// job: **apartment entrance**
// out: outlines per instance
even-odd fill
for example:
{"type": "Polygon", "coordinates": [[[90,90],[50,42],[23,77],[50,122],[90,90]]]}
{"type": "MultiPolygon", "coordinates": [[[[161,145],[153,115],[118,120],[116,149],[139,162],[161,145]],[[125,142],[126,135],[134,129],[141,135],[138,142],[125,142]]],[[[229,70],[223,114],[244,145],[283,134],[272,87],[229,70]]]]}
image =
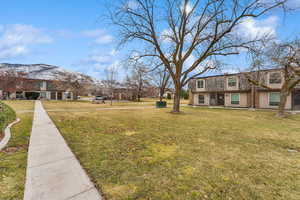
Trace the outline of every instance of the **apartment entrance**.
{"type": "Polygon", "coordinates": [[[50,97],[51,95],[51,100],[56,100],[56,92],[51,92],[51,94],[50,97]]]}
{"type": "Polygon", "coordinates": [[[62,100],[62,92],[58,92],[57,95],[57,100],[62,100]]]}
{"type": "Polygon", "coordinates": [[[224,93],[218,93],[217,96],[217,101],[218,105],[223,106],[224,106],[225,102],[224,97],[224,93]]]}
{"type": "Polygon", "coordinates": [[[211,93],[210,96],[210,105],[215,106],[224,106],[225,101],[224,98],[224,93],[211,93]]]}
{"type": "Polygon", "coordinates": [[[293,104],[293,110],[300,110],[300,90],[296,90],[298,91],[294,91],[292,95],[292,96],[293,102],[292,100],[293,104]]]}
{"type": "Polygon", "coordinates": [[[31,100],[36,100],[40,97],[40,93],[38,92],[25,92],[25,95],[26,99],[31,100]]]}

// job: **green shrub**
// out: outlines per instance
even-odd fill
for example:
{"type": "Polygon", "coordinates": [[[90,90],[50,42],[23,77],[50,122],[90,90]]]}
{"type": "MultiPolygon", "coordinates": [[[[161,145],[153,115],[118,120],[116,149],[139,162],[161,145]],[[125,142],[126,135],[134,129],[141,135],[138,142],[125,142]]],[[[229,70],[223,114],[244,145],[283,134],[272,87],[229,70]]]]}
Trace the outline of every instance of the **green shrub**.
{"type": "Polygon", "coordinates": [[[156,108],[166,108],[167,106],[167,102],[165,101],[156,101],[156,108]]]}
{"type": "Polygon", "coordinates": [[[11,122],[16,119],[16,114],[14,110],[10,107],[2,102],[0,102],[0,134],[1,134],[6,126],[11,122]]]}

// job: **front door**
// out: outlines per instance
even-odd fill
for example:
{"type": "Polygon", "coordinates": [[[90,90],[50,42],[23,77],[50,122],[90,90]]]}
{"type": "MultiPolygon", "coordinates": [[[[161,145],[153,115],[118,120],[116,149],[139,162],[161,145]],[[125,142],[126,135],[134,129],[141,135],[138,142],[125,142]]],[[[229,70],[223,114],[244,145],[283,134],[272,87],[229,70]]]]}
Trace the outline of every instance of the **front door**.
{"type": "Polygon", "coordinates": [[[62,100],[62,92],[58,92],[57,95],[57,100],[62,100]]]}
{"type": "Polygon", "coordinates": [[[56,100],[56,92],[51,92],[51,100],[56,100]]]}
{"type": "Polygon", "coordinates": [[[224,98],[224,93],[221,93],[217,94],[217,101],[218,105],[223,106],[224,106],[224,101],[225,103],[224,98]]]}
{"type": "Polygon", "coordinates": [[[300,91],[298,90],[299,91],[295,91],[293,94],[293,110],[300,110],[300,91]]]}
{"type": "Polygon", "coordinates": [[[211,93],[210,96],[210,105],[212,106],[216,106],[217,104],[216,94],[215,93],[211,93]]]}

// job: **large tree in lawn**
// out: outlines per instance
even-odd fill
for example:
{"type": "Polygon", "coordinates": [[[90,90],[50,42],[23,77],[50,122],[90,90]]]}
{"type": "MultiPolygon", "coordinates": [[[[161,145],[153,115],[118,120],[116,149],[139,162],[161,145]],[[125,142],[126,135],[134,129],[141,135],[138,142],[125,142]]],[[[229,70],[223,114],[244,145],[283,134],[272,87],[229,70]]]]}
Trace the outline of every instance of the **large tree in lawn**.
{"type": "Polygon", "coordinates": [[[247,19],[260,17],[270,10],[283,5],[288,0],[180,0],[117,0],[115,5],[110,10],[110,18],[113,24],[119,27],[121,43],[123,44],[136,40],[139,42],[132,45],[140,51],[140,57],[154,57],[160,59],[170,74],[174,85],[175,91],[173,111],[176,113],[180,111],[180,91],[188,82],[192,78],[198,77],[208,71],[215,68],[215,66],[212,61],[221,57],[239,53],[240,49],[260,40],[257,38],[245,39],[237,34],[238,25],[247,19]]]}

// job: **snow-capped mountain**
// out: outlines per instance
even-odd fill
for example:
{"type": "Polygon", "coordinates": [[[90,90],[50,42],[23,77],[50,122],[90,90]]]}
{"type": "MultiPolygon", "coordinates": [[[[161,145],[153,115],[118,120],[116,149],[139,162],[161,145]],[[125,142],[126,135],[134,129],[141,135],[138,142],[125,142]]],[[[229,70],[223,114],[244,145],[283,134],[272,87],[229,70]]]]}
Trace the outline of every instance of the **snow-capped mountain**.
{"type": "Polygon", "coordinates": [[[81,73],[68,71],[57,66],[50,65],[44,64],[18,64],[0,63],[0,71],[12,71],[24,74],[27,78],[33,79],[54,80],[59,80],[74,79],[83,81],[87,81],[92,83],[95,81],[89,76],[81,73]]]}

